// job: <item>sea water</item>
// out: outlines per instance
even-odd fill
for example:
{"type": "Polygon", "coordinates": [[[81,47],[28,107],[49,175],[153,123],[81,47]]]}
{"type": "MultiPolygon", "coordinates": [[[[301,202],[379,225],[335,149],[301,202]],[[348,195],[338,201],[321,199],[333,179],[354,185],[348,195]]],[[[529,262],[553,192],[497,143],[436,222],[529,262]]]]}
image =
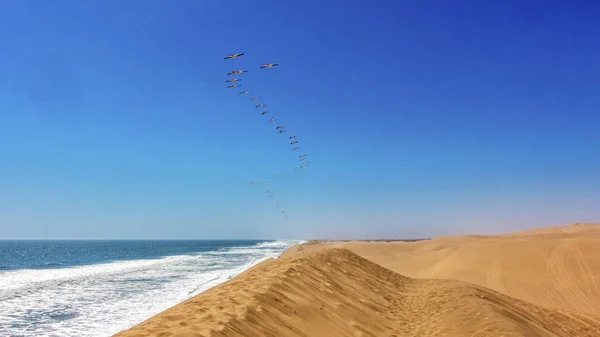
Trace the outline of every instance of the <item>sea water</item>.
{"type": "Polygon", "coordinates": [[[276,258],[290,246],[301,241],[265,241],[199,240],[195,241],[0,241],[0,336],[109,336],[128,328],[174,305],[232,278],[255,264],[272,257],[276,258]]]}

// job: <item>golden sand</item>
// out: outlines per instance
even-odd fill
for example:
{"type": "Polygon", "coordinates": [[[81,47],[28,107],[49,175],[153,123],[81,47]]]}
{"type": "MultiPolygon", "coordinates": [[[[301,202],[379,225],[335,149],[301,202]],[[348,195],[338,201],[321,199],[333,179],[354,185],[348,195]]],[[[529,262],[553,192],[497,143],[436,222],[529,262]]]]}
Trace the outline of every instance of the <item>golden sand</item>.
{"type": "Polygon", "coordinates": [[[600,225],[587,224],[494,236],[447,237],[417,242],[313,242],[291,249],[278,259],[266,261],[231,280],[161,313],[116,336],[420,336],[600,336],[600,225]]]}

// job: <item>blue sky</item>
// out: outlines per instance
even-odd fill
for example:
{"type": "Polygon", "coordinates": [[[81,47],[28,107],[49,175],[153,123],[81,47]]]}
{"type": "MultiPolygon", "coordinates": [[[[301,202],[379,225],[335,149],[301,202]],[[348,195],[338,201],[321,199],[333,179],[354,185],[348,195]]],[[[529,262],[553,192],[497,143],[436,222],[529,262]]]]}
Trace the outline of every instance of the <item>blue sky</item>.
{"type": "Polygon", "coordinates": [[[600,220],[600,4],[586,0],[516,1],[300,1],[90,1],[7,1],[0,2],[0,238],[406,238],[468,233],[497,233],[534,227],[600,220]],[[225,87],[226,72],[239,68],[249,69],[240,84],[262,100],[311,157],[310,166],[274,181],[273,190],[290,219],[285,220],[266,196],[264,188],[249,185],[249,181],[295,166],[295,153],[248,99],[225,87]],[[276,61],[280,67],[259,72],[259,64],[276,61]],[[239,60],[223,60],[225,54],[245,52],[239,60]]]}

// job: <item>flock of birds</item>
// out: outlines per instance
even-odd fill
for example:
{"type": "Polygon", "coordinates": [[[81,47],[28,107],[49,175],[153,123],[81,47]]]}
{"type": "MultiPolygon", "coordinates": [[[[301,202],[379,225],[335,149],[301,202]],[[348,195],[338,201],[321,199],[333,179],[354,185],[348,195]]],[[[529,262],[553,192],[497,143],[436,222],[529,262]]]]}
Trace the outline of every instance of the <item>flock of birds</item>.
{"type": "MultiPolygon", "coordinates": [[[[298,164],[293,168],[278,172],[268,177],[260,179],[254,180],[250,183],[253,185],[261,183],[264,183],[265,191],[270,199],[274,201],[276,208],[280,208],[280,204],[276,201],[274,192],[271,188],[271,181],[280,176],[307,167],[309,163],[307,152],[297,156],[298,164]]],[[[226,89],[236,89],[242,87],[238,82],[242,81],[241,75],[248,72],[248,70],[241,69],[228,72],[226,83],[229,83],[226,89]]],[[[260,109],[260,115],[269,118],[266,122],[273,124],[278,120],[278,118],[270,116],[270,112],[264,109],[267,105],[259,102],[254,108],[260,109]]],[[[300,148],[296,135],[289,135],[287,138],[292,151],[298,151],[300,148]]],[[[237,53],[226,56],[224,60],[236,60],[245,54],[243,53],[237,53]]],[[[261,65],[259,69],[270,69],[274,67],[278,67],[279,63],[267,63],[262,65],[261,65]]],[[[288,133],[284,126],[278,123],[279,124],[274,129],[281,135],[288,133]]],[[[238,94],[242,96],[251,95],[251,93],[247,91],[240,91],[238,94]]],[[[286,219],[290,218],[284,210],[280,210],[280,212],[286,219]]],[[[254,96],[249,99],[255,102],[260,100],[258,97],[254,96]]]]}

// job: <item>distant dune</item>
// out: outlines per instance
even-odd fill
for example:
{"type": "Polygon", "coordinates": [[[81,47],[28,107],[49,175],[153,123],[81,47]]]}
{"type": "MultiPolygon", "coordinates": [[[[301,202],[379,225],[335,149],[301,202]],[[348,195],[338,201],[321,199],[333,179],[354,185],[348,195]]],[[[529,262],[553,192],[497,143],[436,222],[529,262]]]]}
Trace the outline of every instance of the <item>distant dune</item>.
{"type": "Polygon", "coordinates": [[[600,336],[600,237],[590,224],[569,226],[567,231],[544,229],[520,235],[451,237],[415,242],[327,242],[313,241],[292,248],[278,259],[266,261],[226,283],[207,291],[156,316],[117,336],[423,336],[600,336]]]}
{"type": "Polygon", "coordinates": [[[522,235],[559,234],[577,234],[581,233],[592,234],[592,233],[600,235],[600,223],[576,223],[571,225],[565,226],[557,226],[541,228],[534,229],[521,231],[513,233],[508,233],[504,235],[511,235],[509,236],[522,235]]]}

